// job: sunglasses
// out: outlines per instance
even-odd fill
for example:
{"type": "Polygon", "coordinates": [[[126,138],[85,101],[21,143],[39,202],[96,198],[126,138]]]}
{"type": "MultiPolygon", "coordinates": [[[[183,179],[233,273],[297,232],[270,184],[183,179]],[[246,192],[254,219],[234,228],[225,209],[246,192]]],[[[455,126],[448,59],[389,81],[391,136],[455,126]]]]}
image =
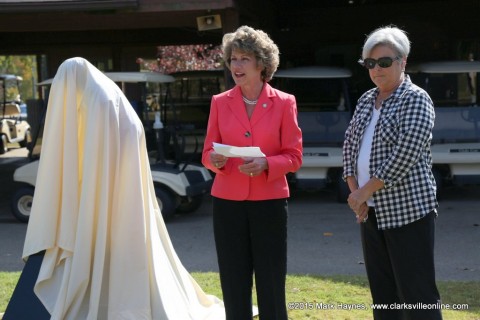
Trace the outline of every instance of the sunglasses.
{"type": "Polygon", "coordinates": [[[368,69],[374,69],[377,63],[381,68],[390,68],[394,60],[395,61],[401,59],[398,56],[394,58],[388,57],[382,57],[377,60],[371,58],[367,58],[363,60],[362,59],[358,60],[358,63],[368,69]]]}

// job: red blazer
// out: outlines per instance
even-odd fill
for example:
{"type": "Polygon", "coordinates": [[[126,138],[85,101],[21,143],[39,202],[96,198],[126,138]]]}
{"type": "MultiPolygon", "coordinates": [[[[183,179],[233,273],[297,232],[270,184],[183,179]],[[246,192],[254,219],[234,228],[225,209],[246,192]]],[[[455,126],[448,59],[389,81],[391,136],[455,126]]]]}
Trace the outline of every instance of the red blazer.
{"type": "Polygon", "coordinates": [[[261,200],[285,198],[289,196],[289,190],[286,178],[287,172],[294,172],[299,169],[302,163],[302,135],[297,120],[297,112],[296,101],[294,96],[272,88],[269,84],[265,83],[252,116],[248,119],[241,93],[240,87],[236,86],[232,89],[212,97],[210,113],[204,147],[202,155],[202,162],[205,167],[216,173],[211,193],[215,197],[232,200],[261,200]],[[210,162],[210,154],[213,150],[213,142],[221,143],[236,146],[258,146],[266,156],[269,169],[254,177],[250,177],[240,172],[238,166],[244,162],[241,158],[229,158],[224,167],[218,169],[210,162]]]}

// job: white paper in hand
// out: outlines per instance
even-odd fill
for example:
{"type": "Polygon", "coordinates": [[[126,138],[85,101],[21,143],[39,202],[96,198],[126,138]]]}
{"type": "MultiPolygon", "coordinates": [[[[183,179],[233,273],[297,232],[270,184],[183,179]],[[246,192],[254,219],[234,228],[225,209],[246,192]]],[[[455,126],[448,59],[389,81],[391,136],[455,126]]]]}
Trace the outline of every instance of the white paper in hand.
{"type": "Polygon", "coordinates": [[[220,154],[226,157],[265,157],[265,155],[261,150],[259,147],[239,147],[228,145],[213,142],[213,147],[216,153],[220,154]]]}

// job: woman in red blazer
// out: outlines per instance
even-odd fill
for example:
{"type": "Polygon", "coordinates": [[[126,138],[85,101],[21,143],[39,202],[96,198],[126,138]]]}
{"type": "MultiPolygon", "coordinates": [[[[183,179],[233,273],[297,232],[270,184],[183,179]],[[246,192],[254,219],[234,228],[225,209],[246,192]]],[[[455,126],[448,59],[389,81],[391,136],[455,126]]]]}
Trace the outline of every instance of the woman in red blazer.
{"type": "Polygon", "coordinates": [[[253,274],[255,274],[260,319],[287,319],[285,300],[285,289],[287,246],[287,223],[289,190],[285,174],[298,170],[302,163],[302,134],[297,122],[296,100],[294,96],[275,89],[268,84],[277,68],[279,61],[279,52],[277,47],[265,32],[242,26],[234,32],[226,34],[223,39],[223,52],[225,64],[230,70],[236,86],[232,89],[212,97],[210,114],[201,163],[216,174],[212,188],[214,233],[223,295],[228,319],[252,319],[252,297],[253,274]],[[255,158],[224,157],[213,150],[214,142],[240,147],[253,146],[259,147],[266,156],[255,158]]]}

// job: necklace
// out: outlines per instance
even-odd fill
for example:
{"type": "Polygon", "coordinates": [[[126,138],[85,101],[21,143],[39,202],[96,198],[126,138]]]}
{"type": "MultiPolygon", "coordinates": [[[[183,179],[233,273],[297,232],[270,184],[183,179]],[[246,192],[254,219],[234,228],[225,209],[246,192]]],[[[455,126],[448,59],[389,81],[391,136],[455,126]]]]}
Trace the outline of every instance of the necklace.
{"type": "Polygon", "coordinates": [[[242,98],[245,103],[249,105],[256,105],[258,101],[258,99],[254,100],[250,100],[244,96],[242,94],[242,98]]]}

